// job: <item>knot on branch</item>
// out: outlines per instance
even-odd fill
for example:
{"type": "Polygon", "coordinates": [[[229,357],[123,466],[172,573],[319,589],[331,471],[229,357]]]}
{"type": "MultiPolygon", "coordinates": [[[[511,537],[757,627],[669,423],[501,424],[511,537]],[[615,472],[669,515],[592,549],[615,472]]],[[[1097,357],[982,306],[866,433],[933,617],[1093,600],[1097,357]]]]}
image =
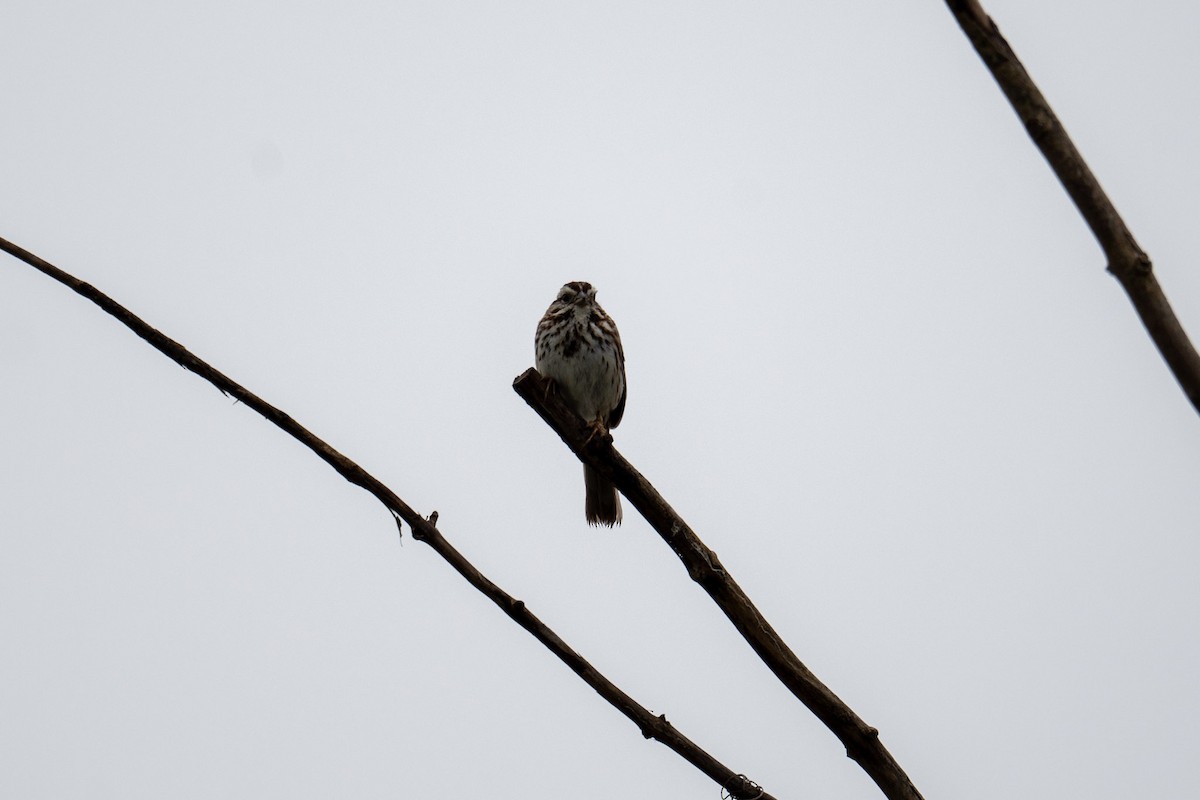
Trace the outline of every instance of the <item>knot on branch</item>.
{"type": "Polygon", "coordinates": [[[642,734],[645,739],[660,738],[664,732],[668,730],[671,726],[665,715],[664,713],[639,726],[642,734]]]}
{"type": "Polygon", "coordinates": [[[1153,266],[1151,260],[1148,255],[1144,252],[1139,251],[1137,256],[1134,261],[1132,268],[1133,272],[1140,276],[1149,276],[1153,271],[1153,266]]]}
{"type": "Polygon", "coordinates": [[[864,758],[869,758],[869,754],[881,747],[879,740],[879,732],[877,728],[863,724],[859,726],[851,740],[845,740],[847,757],[862,764],[864,758]]]}
{"type": "Polygon", "coordinates": [[[1132,252],[1122,252],[1114,254],[1111,258],[1106,268],[1109,273],[1128,286],[1131,279],[1145,279],[1153,274],[1153,265],[1148,255],[1134,244],[1132,252]]]}
{"type": "Polygon", "coordinates": [[[755,800],[764,796],[765,792],[762,787],[743,774],[739,773],[722,786],[721,796],[722,800],[755,800]]]}

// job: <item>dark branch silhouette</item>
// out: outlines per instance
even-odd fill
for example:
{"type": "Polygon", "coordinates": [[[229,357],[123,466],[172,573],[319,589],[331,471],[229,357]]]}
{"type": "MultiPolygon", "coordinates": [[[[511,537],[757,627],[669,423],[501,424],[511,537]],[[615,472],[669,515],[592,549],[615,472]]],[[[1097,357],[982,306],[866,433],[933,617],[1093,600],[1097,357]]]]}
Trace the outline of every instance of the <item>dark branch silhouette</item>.
{"type": "Polygon", "coordinates": [[[799,660],[722,565],[715,552],[709,549],[640,472],[613,448],[610,436],[595,436],[592,428],[573,413],[551,389],[548,380],[531,368],[514,380],[514,389],[549,425],[581,460],[611,481],[652,526],[682,562],[692,580],[700,584],[778,679],[842,741],[848,756],[857,762],[892,800],[920,800],[921,795],[879,739],[878,731],[864,722],[799,660]]]}
{"type": "Polygon", "coordinates": [[[1107,268],[1121,283],[1153,341],[1194,407],[1200,412],[1200,358],[1175,314],[1153,273],[1150,259],[1141,249],[1051,108],[995,24],[976,0],[946,0],[949,9],[1008,99],[1032,139],[1046,159],[1097,239],[1108,261],[1107,268]]]}
{"type": "Polygon", "coordinates": [[[348,481],[365,489],[382,503],[397,519],[409,524],[415,539],[430,546],[470,583],[549,650],[615,708],[636,724],[645,738],[653,738],[673,750],[739,800],[775,799],[743,775],[735,773],[674,728],[663,715],[656,716],[620,689],[567,644],[527,608],[485,576],[445,539],[435,526],[436,512],[428,520],[416,512],[380,481],[299,424],[285,412],[259,398],[89,284],[78,279],[24,249],[0,238],[0,248],[92,301],[170,359],[246,405],[309,448],[348,481]]]}

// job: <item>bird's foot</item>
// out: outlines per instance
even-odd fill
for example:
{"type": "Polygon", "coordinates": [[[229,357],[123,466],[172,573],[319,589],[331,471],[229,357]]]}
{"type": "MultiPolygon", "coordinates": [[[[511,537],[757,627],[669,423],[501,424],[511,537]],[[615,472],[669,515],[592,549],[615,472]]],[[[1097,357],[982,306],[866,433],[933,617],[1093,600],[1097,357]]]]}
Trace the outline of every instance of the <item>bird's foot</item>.
{"type": "Polygon", "coordinates": [[[583,445],[586,446],[597,436],[604,437],[608,435],[607,427],[601,419],[598,418],[589,423],[590,432],[583,445]]]}

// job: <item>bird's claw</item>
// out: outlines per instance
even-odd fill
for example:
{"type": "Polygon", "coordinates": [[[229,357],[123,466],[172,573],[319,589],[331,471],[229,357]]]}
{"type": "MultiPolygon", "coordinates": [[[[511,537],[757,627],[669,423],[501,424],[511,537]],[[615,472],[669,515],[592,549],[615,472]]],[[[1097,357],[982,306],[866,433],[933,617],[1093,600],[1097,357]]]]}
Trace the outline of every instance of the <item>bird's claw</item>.
{"type": "Polygon", "coordinates": [[[586,446],[598,435],[602,437],[607,436],[608,432],[606,427],[602,420],[597,419],[589,423],[590,432],[583,445],[586,446]]]}

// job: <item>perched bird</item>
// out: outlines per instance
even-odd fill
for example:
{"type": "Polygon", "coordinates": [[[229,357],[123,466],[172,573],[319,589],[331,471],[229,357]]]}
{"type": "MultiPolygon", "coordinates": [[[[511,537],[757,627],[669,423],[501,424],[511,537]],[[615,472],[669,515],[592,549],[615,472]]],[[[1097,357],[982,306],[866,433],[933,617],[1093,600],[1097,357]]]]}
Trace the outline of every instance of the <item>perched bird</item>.
{"type": "MultiPolygon", "coordinates": [[[[535,366],[539,373],[553,381],[565,402],[600,435],[619,425],[623,415],[627,396],[624,353],[616,325],[596,301],[596,290],[589,282],[575,281],[564,285],[538,324],[535,337],[535,366]]],[[[621,523],[622,513],[617,489],[588,465],[584,465],[585,494],[585,514],[589,524],[612,526],[621,523]]]]}

